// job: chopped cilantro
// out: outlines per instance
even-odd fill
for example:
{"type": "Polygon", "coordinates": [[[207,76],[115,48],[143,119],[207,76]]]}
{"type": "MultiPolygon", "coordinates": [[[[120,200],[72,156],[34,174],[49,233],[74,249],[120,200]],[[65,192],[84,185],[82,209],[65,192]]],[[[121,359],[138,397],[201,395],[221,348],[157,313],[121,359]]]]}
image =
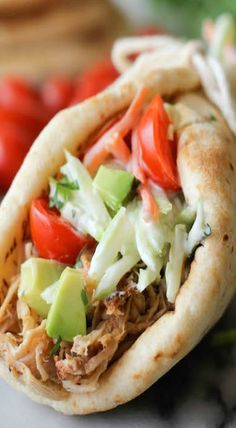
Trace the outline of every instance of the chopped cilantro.
{"type": "Polygon", "coordinates": [[[50,179],[50,202],[49,204],[50,208],[57,207],[59,210],[63,208],[64,204],[68,201],[71,196],[72,192],[79,189],[79,185],[77,181],[70,182],[66,177],[64,177],[59,181],[58,181],[53,178],[50,179]]]}
{"type": "Polygon", "coordinates": [[[89,302],[88,296],[85,290],[83,289],[82,288],[81,294],[81,298],[85,306],[87,306],[89,302]]]}
{"type": "Polygon", "coordinates": [[[217,121],[217,119],[214,113],[210,113],[209,118],[210,121],[217,121]]]}
{"type": "Polygon", "coordinates": [[[58,350],[59,350],[62,339],[59,335],[56,339],[56,343],[55,344],[51,350],[49,354],[51,356],[55,355],[56,353],[57,355],[58,350]]]}

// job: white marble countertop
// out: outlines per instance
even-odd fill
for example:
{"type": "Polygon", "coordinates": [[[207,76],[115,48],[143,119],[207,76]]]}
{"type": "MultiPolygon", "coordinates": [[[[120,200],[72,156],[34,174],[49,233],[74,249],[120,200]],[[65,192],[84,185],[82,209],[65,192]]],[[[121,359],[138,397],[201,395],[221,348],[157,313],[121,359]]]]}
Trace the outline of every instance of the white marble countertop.
{"type": "MultiPolygon", "coordinates": [[[[70,417],[59,414],[52,410],[33,403],[20,393],[14,391],[0,380],[0,427],[5,428],[92,428],[126,427],[133,428],[236,428],[236,346],[227,348],[214,348],[211,344],[212,333],[210,333],[196,349],[157,383],[141,396],[129,403],[106,413],[80,417],[70,417]]],[[[226,313],[224,317],[216,328],[220,329],[226,326],[235,327],[236,299],[226,313]]]]}

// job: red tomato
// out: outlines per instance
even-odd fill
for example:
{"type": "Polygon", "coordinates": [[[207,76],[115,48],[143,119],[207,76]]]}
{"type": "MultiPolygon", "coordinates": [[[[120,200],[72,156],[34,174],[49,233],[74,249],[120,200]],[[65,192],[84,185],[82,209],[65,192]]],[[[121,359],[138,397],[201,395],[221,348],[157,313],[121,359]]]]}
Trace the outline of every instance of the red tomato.
{"type": "Polygon", "coordinates": [[[42,126],[38,120],[35,120],[23,112],[17,111],[15,111],[9,108],[0,106],[0,126],[5,123],[9,124],[13,124],[23,128],[26,128],[32,132],[33,138],[34,140],[38,134],[42,130],[42,126]]]}
{"type": "Polygon", "coordinates": [[[104,89],[109,85],[114,82],[114,80],[120,75],[114,67],[110,60],[103,60],[102,62],[98,63],[90,69],[84,72],[78,79],[76,83],[76,87],[74,96],[72,101],[72,105],[78,103],[98,93],[104,89]]]}
{"type": "Polygon", "coordinates": [[[40,99],[38,92],[34,89],[26,82],[23,79],[10,77],[6,77],[0,80],[0,106],[3,106],[15,112],[24,114],[28,116],[30,121],[32,119],[39,122],[41,127],[45,126],[50,117],[49,112],[48,112],[40,99]]]}
{"type": "Polygon", "coordinates": [[[159,95],[156,95],[144,113],[140,121],[138,128],[138,135],[140,147],[140,162],[143,169],[150,178],[164,188],[171,190],[176,190],[180,187],[179,184],[175,158],[173,150],[174,147],[173,142],[168,141],[168,129],[170,122],[164,107],[163,101],[159,95]]]}
{"type": "Polygon", "coordinates": [[[84,246],[90,244],[92,240],[89,236],[85,236],[79,233],[67,222],[60,217],[59,212],[55,209],[50,209],[47,200],[43,198],[39,198],[32,201],[30,212],[30,227],[32,240],[40,256],[44,258],[51,259],[67,264],[74,264],[78,255],[84,246]]]}
{"type": "Polygon", "coordinates": [[[68,78],[64,76],[55,76],[50,78],[43,84],[42,89],[42,99],[44,103],[50,111],[54,114],[62,109],[68,106],[71,100],[73,92],[73,86],[72,81],[68,78]]]}
{"type": "Polygon", "coordinates": [[[7,190],[10,185],[22,162],[25,156],[28,151],[33,140],[32,133],[28,129],[24,129],[20,127],[13,123],[2,123],[0,127],[0,191],[3,192],[7,190]]]}

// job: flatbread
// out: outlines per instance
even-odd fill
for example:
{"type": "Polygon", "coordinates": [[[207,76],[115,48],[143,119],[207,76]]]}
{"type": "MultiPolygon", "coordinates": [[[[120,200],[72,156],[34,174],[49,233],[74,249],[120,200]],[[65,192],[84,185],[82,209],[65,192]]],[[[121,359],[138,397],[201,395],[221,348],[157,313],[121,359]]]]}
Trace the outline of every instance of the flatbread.
{"type": "MultiPolygon", "coordinates": [[[[4,361],[0,358],[0,375],[13,386],[27,394],[33,400],[50,406],[57,410],[67,414],[85,414],[107,410],[130,400],[140,394],[169,370],[196,345],[223,313],[235,290],[236,268],[235,264],[236,232],[234,217],[236,202],[236,148],[234,138],[218,112],[200,93],[190,93],[177,97],[177,107],[183,118],[179,124],[178,166],[183,192],[188,203],[195,206],[200,197],[203,201],[205,216],[212,229],[212,233],[197,250],[187,279],[181,288],[176,301],[175,310],[165,314],[142,334],[124,355],[110,366],[102,376],[97,391],[77,394],[67,392],[54,385],[41,383],[32,376],[28,368],[23,368],[21,376],[9,371],[4,361]],[[216,116],[217,121],[211,121],[210,116],[213,111],[216,116]]],[[[65,161],[64,147],[76,154],[78,147],[86,142],[90,135],[112,116],[129,105],[135,94],[138,85],[144,82],[150,89],[151,93],[158,92],[163,95],[171,96],[198,88],[199,82],[194,73],[184,67],[179,66],[171,71],[167,69],[156,71],[155,78],[148,79],[148,74],[130,83],[119,82],[109,89],[82,104],[59,113],[42,132],[34,144],[0,208],[0,279],[2,300],[7,291],[6,285],[18,269],[29,206],[33,197],[39,196],[47,186],[48,177],[54,174],[65,161]]],[[[0,335],[0,344],[4,339],[4,335],[0,335]]]]}

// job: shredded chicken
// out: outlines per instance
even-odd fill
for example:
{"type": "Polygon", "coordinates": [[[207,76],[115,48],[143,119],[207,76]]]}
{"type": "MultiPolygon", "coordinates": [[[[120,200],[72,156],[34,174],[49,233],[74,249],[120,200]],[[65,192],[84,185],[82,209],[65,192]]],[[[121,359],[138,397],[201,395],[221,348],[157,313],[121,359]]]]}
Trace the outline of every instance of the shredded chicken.
{"type": "Polygon", "coordinates": [[[56,365],[58,376],[62,381],[65,388],[71,390],[70,384],[77,385],[82,385],[84,391],[87,384],[87,390],[94,390],[97,385],[98,379],[102,373],[106,370],[108,364],[118,347],[120,341],[125,333],[125,322],[124,317],[116,319],[115,318],[102,322],[98,329],[91,331],[88,335],[76,337],[72,348],[70,354],[66,354],[65,359],[61,360],[56,358],[56,365]]]}
{"type": "MultiPolygon", "coordinates": [[[[124,278],[119,286],[119,290],[105,300],[94,302],[89,318],[89,327],[87,336],[77,336],[74,340],[73,344],[62,342],[57,357],[49,355],[54,343],[46,334],[46,320],[42,320],[35,312],[30,309],[26,303],[16,297],[19,283],[19,276],[13,279],[7,292],[3,303],[0,309],[0,356],[5,359],[8,366],[16,376],[28,369],[34,378],[44,382],[51,381],[62,384],[66,391],[91,391],[96,389],[100,377],[111,363],[122,355],[132,344],[141,333],[167,311],[168,307],[161,286],[150,286],[141,294],[135,287],[135,270],[133,273],[124,278]]],[[[29,257],[32,253],[32,247],[27,246],[26,251],[29,257]]]]}
{"type": "Polygon", "coordinates": [[[21,372],[20,366],[27,366],[35,377],[44,381],[48,379],[56,379],[55,365],[52,357],[48,355],[53,345],[52,341],[46,334],[45,326],[46,320],[42,321],[34,312],[30,310],[27,304],[17,298],[16,295],[19,279],[15,279],[8,291],[4,303],[1,307],[0,332],[0,355],[6,360],[9,367],[14,368],[17,372],[21,372]],[[17,329],[13,329],[13,322],[16,324],[17,319],[17,329]]]}
{"type": "Polygon", "coordinates": [[[109,363],[122,354],[121,349],[124,352],[145,329],[152,324],[168,309],[161,288],[153,286],[149,286],[145,292],[141,294],[131,287],[123,291],[116,293],[111,297],[96,303],[93,314],[91,331],[85,336],[79,336],[75,338],[72,348],[59,356],[55,358],[55,362],[58,376],[61,380],[65,389],[72,391],[90,391],[96,389],[100,375],[106,370],[109,363]]]}
{"type": "Polygon", "coordinates": [[[0,307],[0,333],[11,332],[16,332],[19,327],[18,324],[18,320],[16,312],[17,292],[18,287],[19,283],[19,277],[14,277],[11,282],[7,291],[3,302],[1,306],[0,307]]]}

